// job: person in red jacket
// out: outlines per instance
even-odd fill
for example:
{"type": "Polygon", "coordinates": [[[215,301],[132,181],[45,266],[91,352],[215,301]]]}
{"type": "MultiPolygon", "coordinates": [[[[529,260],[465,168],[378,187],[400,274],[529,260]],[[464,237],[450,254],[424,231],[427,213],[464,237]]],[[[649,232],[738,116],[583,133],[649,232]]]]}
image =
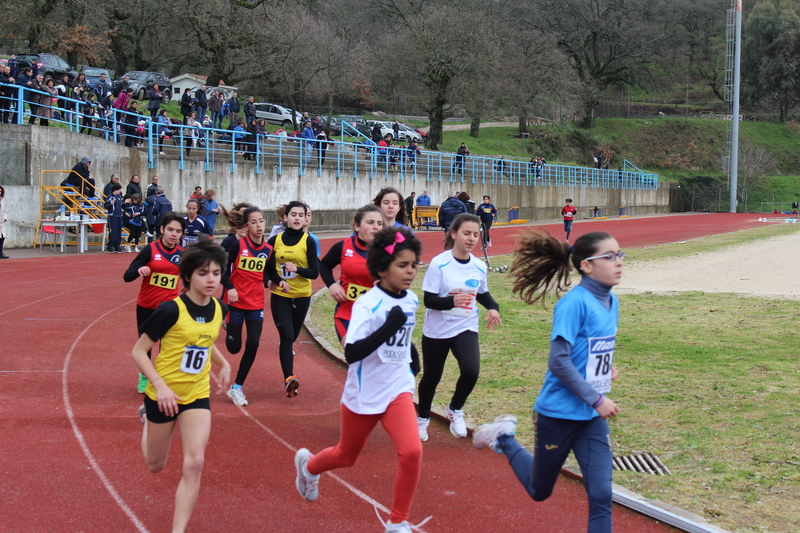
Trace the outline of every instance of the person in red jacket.
{"type": "Polygon", "coordinates": [[[566,205],[562,208],[561,213],[563,217],[564,221],[564,229],[566,233],[566,242],[569,243],[569,238],[570,236],[575,213],[577,212],[577,208],[572,204],[573,200],[570,198],[566,198],[566,205]]]}

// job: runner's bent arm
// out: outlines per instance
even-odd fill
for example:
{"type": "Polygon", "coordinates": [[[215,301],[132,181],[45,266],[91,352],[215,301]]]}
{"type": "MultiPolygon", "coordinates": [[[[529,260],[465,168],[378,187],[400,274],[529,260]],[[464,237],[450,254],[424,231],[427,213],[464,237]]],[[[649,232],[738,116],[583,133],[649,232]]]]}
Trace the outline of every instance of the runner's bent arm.
{"type": "Polygon", "coordinates": [[[343,241],[339,241],[331,247],[331,248],[319,262],[319,273],[323,280],[326,286],[330,288],[336,281],[333,274],[333,269],[341,263],[341,255],[343,247],[343,241]]]}
{"type": "Polygon", "coordinates": [[[123,276],[123,280],[126,282],[132,282],[140,276],[139,270],[150,262],[151,258],[151,246],[145,246],[133,260],[123,276]]]}
{"type": "Polygon", "coordinates": [[[386,321],[383,325],[366,337],[353,343],[347,343],[345,346],[345,359],[350,364],[360,361],[364,359],[373,353],[399,330],[404,326],[407,320],[407,316],[400,306],[394,306],[386,317],[386,321]]]}

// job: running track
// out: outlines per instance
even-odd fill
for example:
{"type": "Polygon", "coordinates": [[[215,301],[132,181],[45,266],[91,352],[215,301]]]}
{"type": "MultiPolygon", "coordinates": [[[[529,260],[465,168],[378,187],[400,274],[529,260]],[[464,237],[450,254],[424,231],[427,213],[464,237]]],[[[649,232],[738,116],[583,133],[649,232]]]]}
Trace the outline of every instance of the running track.
{"type": "MultiPolygon", "coordinates": [[[[0,532],[158,532],[170,530],[174,492],[180,476],[180,443],[176,439],[166,471],[151,475],[144,466],[139,445],[141,429],[135,414],[142,397],[135,392],[135,370],[129,352],[136,340],[134,314],[138,282],[125,284],[120,279],[132,255],[74,255],[0,261],[2,292],[0,340],[0,461],[2,465],[2,497],[0,501],[0,532]]],[[[345,371],[318,351],[304,332],[297,347],[296,369],[302,385],[297,399],[285,398],[275,347],[278,335],[267,318],[260,353],[246,386],[250,406],[240,410],[223,397],[214,398],[214,419],[201,492],[189,532],[257,531],[329,532],[382,531],[373,510],[373,502],[385,509],[390,503],[395,464],[392,444],[381,428],[375,431],[357,466],[322,477],[318,502],[302,502],[294,488],[293,452],[300,446],[316,451],[337,441],[339,428],[339,400],[345,371]]],[[[473,449],[469,441],[453,439],[444,425],[434,423],[425,449],[423,472],[411,517],[415,523],[434,515],[422,530],[429,532],[509,531],[574,532],[585,531],[586,501],[581,484],[563,477],[549,501],[534,505],[516,482],[503,457],[473,449]]],[[[610,232],[627,248],[681,240],[757,226],[754,216],[721,214],[654,217],[576,223],[574,237],[597,228],[610,232]]],[[[648,533],[674,530],[616,506],[613,518],[616,532],[648,533]]],[[[493,254],[511,252],[518,227],[493,229],[493,254]]],[[[440,232],[421,232],[426,262],[439,250],[440,232]]],[[[544,226],[557,236],[562,236],[560,224],[544,226]]],[[[337,239],[323,239],[323,250],[337,239]]],[[[234,372],[239,359],[230,357],[234,372]]]]}

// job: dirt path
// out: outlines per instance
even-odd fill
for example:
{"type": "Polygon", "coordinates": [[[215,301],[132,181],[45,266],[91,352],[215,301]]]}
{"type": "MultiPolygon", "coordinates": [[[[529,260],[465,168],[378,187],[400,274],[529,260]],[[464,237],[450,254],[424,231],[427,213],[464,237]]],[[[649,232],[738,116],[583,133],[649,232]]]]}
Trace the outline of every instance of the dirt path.
{"type": "MultiPolygon", "coordinates": [[[[518,122],[514,121],[514,122],[481,122],[481,128],[490,127],[514,127],[518,126],[518,122]]],[[[443,127],[443,131],[458,131],[469,130],[470,126],[469,124],[457,124],[449,125],[445,124],[443,127]]],[[[429,131],[429,126],[419,128],[426,133],[429,131]]]]}
{"type": "Polygon", "coordinates": [[[757,242],[740,245],[722,250],[673,259],[637,262],[626,265],[622,282],[615,292],[624,293],[651,291],[655,292],[694,291],[739,293],[745,295],[796,299],[800,299],[800,279],[795,272],[800,260],[800,232],[757,242]]]}

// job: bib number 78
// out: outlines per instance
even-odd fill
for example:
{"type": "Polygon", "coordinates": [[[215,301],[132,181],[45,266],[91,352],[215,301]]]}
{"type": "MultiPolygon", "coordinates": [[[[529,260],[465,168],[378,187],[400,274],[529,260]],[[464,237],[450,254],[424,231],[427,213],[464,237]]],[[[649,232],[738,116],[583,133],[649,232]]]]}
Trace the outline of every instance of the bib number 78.
{"type": "Polygon", "coordinates": [[[610,337],[592,338],[588,339],[588,358],[586,366],[586,381],[599,393],[607,393],[611,391],[611,379],[613,367],[613,359],[615,344],[615,336],[608,336],[610,337]]]}

